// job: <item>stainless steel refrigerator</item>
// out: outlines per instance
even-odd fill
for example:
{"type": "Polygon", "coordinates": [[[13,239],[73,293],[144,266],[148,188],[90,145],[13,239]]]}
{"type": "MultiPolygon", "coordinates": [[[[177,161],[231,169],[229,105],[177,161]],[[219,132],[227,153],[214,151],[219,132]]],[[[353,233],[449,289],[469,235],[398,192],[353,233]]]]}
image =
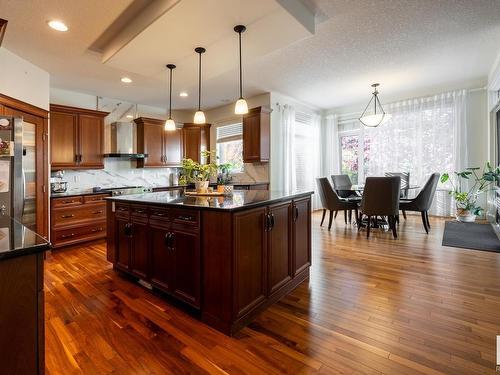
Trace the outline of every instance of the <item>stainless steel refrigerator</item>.
{"type": "Polygon", "coordinates": [[[0,207],[4,212],[15,218],[29,228],[36,232],[36,125],[25,121],[20,117],[0,116],[0,207]]]}

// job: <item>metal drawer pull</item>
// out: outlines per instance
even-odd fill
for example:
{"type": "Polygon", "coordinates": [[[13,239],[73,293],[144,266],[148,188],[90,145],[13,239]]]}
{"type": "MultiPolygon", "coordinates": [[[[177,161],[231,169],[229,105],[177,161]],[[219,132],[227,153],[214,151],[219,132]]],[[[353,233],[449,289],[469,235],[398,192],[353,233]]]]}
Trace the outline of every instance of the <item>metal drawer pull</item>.
{"type": "Polygon", "coordinates": [[[119,206],[118,211],[128,211],[128,209],[126,208],[120,207],[119,206]]]}
{"type": "Polygon", "coordinates": [[[167,216],[163,213],[155,212],[153,215],[162,217],[167,216]]]}
{"type": "Polygon", "coordinates": [[[100,214],[104,212],[101,210],[97,211],[94,211],[93,214],[100,214]]]}
{"type": "Polygon", "coordinates": [[[177,217],[179,219],[185,221],[194,221],[194,218],[191,216],[183,216],[181,215],[177,217]]]}
{"type": "Polygon", "coordinates": [[[101,227],[97,228],[95,228],[90,231],[92,232],[98,232],[103,231],[103,228],[101,227]]]}
{"type": "Polygon", "coordinates": [[[60,237],[63,238],[67,238],[75,236],[75,233],[71,233],[69,234],[64,234],[60,237]]]}
{"type": "Polygon", "coordinates": [[[146,211],[141,209],[137,209],[133,212],[139,213],[143,213],[146,211]]]}
{"type": "Polygon", "coordinates": [[[69,214],[71,215],[63,215],[60,217],[65,218],[71,218],[75,216],[74,214],[69,214]]]}
{"type": "Polygon", "coordinates": [[[73,200],[70,201],[63,201],[64,204],[68,204],[76,202],[73,200]]]}

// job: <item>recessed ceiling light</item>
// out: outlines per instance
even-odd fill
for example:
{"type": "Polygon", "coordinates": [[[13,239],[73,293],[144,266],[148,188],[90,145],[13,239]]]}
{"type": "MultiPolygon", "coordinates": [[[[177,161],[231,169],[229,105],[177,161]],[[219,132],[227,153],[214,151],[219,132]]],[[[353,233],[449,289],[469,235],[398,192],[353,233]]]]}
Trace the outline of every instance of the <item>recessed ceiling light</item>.
{"type": "Polygon", "coordinates": [[[179,96],[182,97],[188,97],[188,93],[186,92],[180,92],[179,96]]]}
{"type": "Polygon", "coordinates": [[[121,80],[121,82],[126,83],[130,83],[133,81],[128,77],[122,77],[121,80]]]}
{"type": "Polygon", "coordinates": [[[48,22],[49,27],[50,27],[55,30],[59,31],[64,32],[68,31],[68,26],[61,21],[57,20],[52,20],[48,22]]]}
{"type": "Polygon", "coordinates": [[[126,115],[126,118],[131,119],[133,118],[133,115],[129,114],[130,115],[126,115]]]}

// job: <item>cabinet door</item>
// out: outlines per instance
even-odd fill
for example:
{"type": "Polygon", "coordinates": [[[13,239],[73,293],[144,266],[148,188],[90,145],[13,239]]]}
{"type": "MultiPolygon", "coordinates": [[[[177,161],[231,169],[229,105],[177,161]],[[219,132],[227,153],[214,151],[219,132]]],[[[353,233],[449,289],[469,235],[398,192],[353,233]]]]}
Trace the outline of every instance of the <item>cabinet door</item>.
{"type": "Polygon", "coordinates": [[[163,132],[164,134],[163,126],[157,125],[144,125],[144,153],[148,154],[148,156],[144,161],[144,167],[160,167],[164,166],[164,147],[163,132]]]}
{"type": "Polygon", "coordinates": [[[276,291],[292,278],[292,259],[291,252],[292,248],[291,237],[291,222],[290,218],[291,202],[287,202],[270,206],[269,209],[270,220],[272,225],[268,233],[269,254],[268,259],[268,274],[269,276],[268,285],[269,295],[276,291]]]}
{"type": "Polygon", "coordinates": [[[240,317],[264,300],[267,293],[267,247],[265,227],[265,223],[266,207],[260,207],[234,214],[233,225],[234,230],[235,268],[234,276],[235,280],[235,310],[236,316],[240,317]]]}
{"type": "Polygon", "coordinates": [[[103,157],[103,119],[100,117],[80,114],[78,117],[79,141],[79,166],[86,168],[104,168],[103,157]]]}
{"type": "Polygon", "coordinates": [[[117,267],[127,271],[129,270],[130,262],[131,239],[130,236],[129,222],[130,221],[118,218],[116,220],[116,238],[115,247],[116,265],[117,267]]]}
{"type": "Polygon", "coordinates": [[[165,166],[180,166],[182,161],[183,155],[182,147],[183,141],[183,136],[182,138],[183,130],[178,128],[177,130],[173,131],[164,132],[164,150],[165,166]]]}
{"type": "Polygon", "coordinates": [[[184,127],[183,130],[183,137],[184,141],[183,144],[184,158],[188,159],[188,158],[199,163],[201,159],[201,134],[202,130],[201,127],[184,127]]]}
{"type": "Polygon", "coordinates": [[[147,222],[134,220],[132,217],[131,224],[131,238],[130,261],[130,271],[136,276],[142,279],[146,279],[148,275],[148,229],[147,222]]]}
{"type": "Polygon", "coordinates": [[[200,307],[200,273],[201,269],[200,258],[200,239],[198,233],[190,233],[178,231],[173,231],[173,239],[175,259],[175,270],[174,295],[179,298],[195,307],[200,307]]]}
{"type": "Polygon", "coordinates": [[[311,201],[309,197],[301,200],[294,201],[292,216],[293,218],[293,262],[294,276],[302,271],[311,265],[311,201]]]}
{"type": "Polygon", "coordinates": [[[77,158],[77,115],[69,113],[51,111],[50,116],[50,125],[51,167],[52,169],[77,167],[77,158]]]}
{"type": "MultiPolygon", "coordinates": [[[[201,139],[200,150],[201,152],[206,151],[210,151],[210,124],[205,124],[205,125],[201,127],[201,139]]],[[[200,161],[204,164],[211,162],[206,158],[202,157],[200,161]]]]}
{"type": "Polygon", "coordinates": [[[252,114],[244,117],[243,122],[243,160],[245,163],[260,162],[260,114],[252,114]]]}
{"type": "Polygon", "coordinates": [[[151,225],[150,228],[150,262],[151,266],[150,270],[150,281],[153,285],[166,291],[173,292],[173,280],[175,276],[175,263],[174,250],[168,236],[171,233],[167,227],[162,227],[151,225]]]}

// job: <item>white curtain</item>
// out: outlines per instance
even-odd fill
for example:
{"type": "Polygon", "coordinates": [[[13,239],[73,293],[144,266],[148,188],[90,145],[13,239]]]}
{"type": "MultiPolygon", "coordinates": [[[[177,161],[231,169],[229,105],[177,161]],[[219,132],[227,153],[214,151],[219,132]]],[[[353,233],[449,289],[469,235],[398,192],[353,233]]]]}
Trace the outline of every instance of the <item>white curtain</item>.
{"type": "MultiPolygon", "coordinates": [[[[423,185],[431,173],[436,172],[441,173],[464,169],[467,159],[467,133],[466,129],[467,109],[467,90],[462,90],[425,98],[411,99],[383,106],[385,111],[392,114],[392,118],[384,124],[376,128],[364,128],[365,146],[369,153],[368,168],[368,176],[383,176],[385,172],[410,172],[410,185],[423,185]]],[[[441,186],[437,193],[430,213],[437,215],[451,215],[452,205],[445,188],[441,186]]]]}
{"type": "Polygon", "coordinates": [[[325,117],[321,131],[322,136],[322,140],[321,144],[322,148],[322,167],[321,165],[322,176],[330,178],[331,175],[340,173],[340,162],[339,158],[340,154],[339,147],[338,124],[338,116],[335,114],[330,114],[325,117]]]}
{"type": "Polygon", "coordinates": [[[286,194],[297,190],[296,178],[295,161],[295,109],[289,105],[281,105],[280,110],[281,126],[283,134],[283,180],[284,184],[283,189],[286,194]]]}

